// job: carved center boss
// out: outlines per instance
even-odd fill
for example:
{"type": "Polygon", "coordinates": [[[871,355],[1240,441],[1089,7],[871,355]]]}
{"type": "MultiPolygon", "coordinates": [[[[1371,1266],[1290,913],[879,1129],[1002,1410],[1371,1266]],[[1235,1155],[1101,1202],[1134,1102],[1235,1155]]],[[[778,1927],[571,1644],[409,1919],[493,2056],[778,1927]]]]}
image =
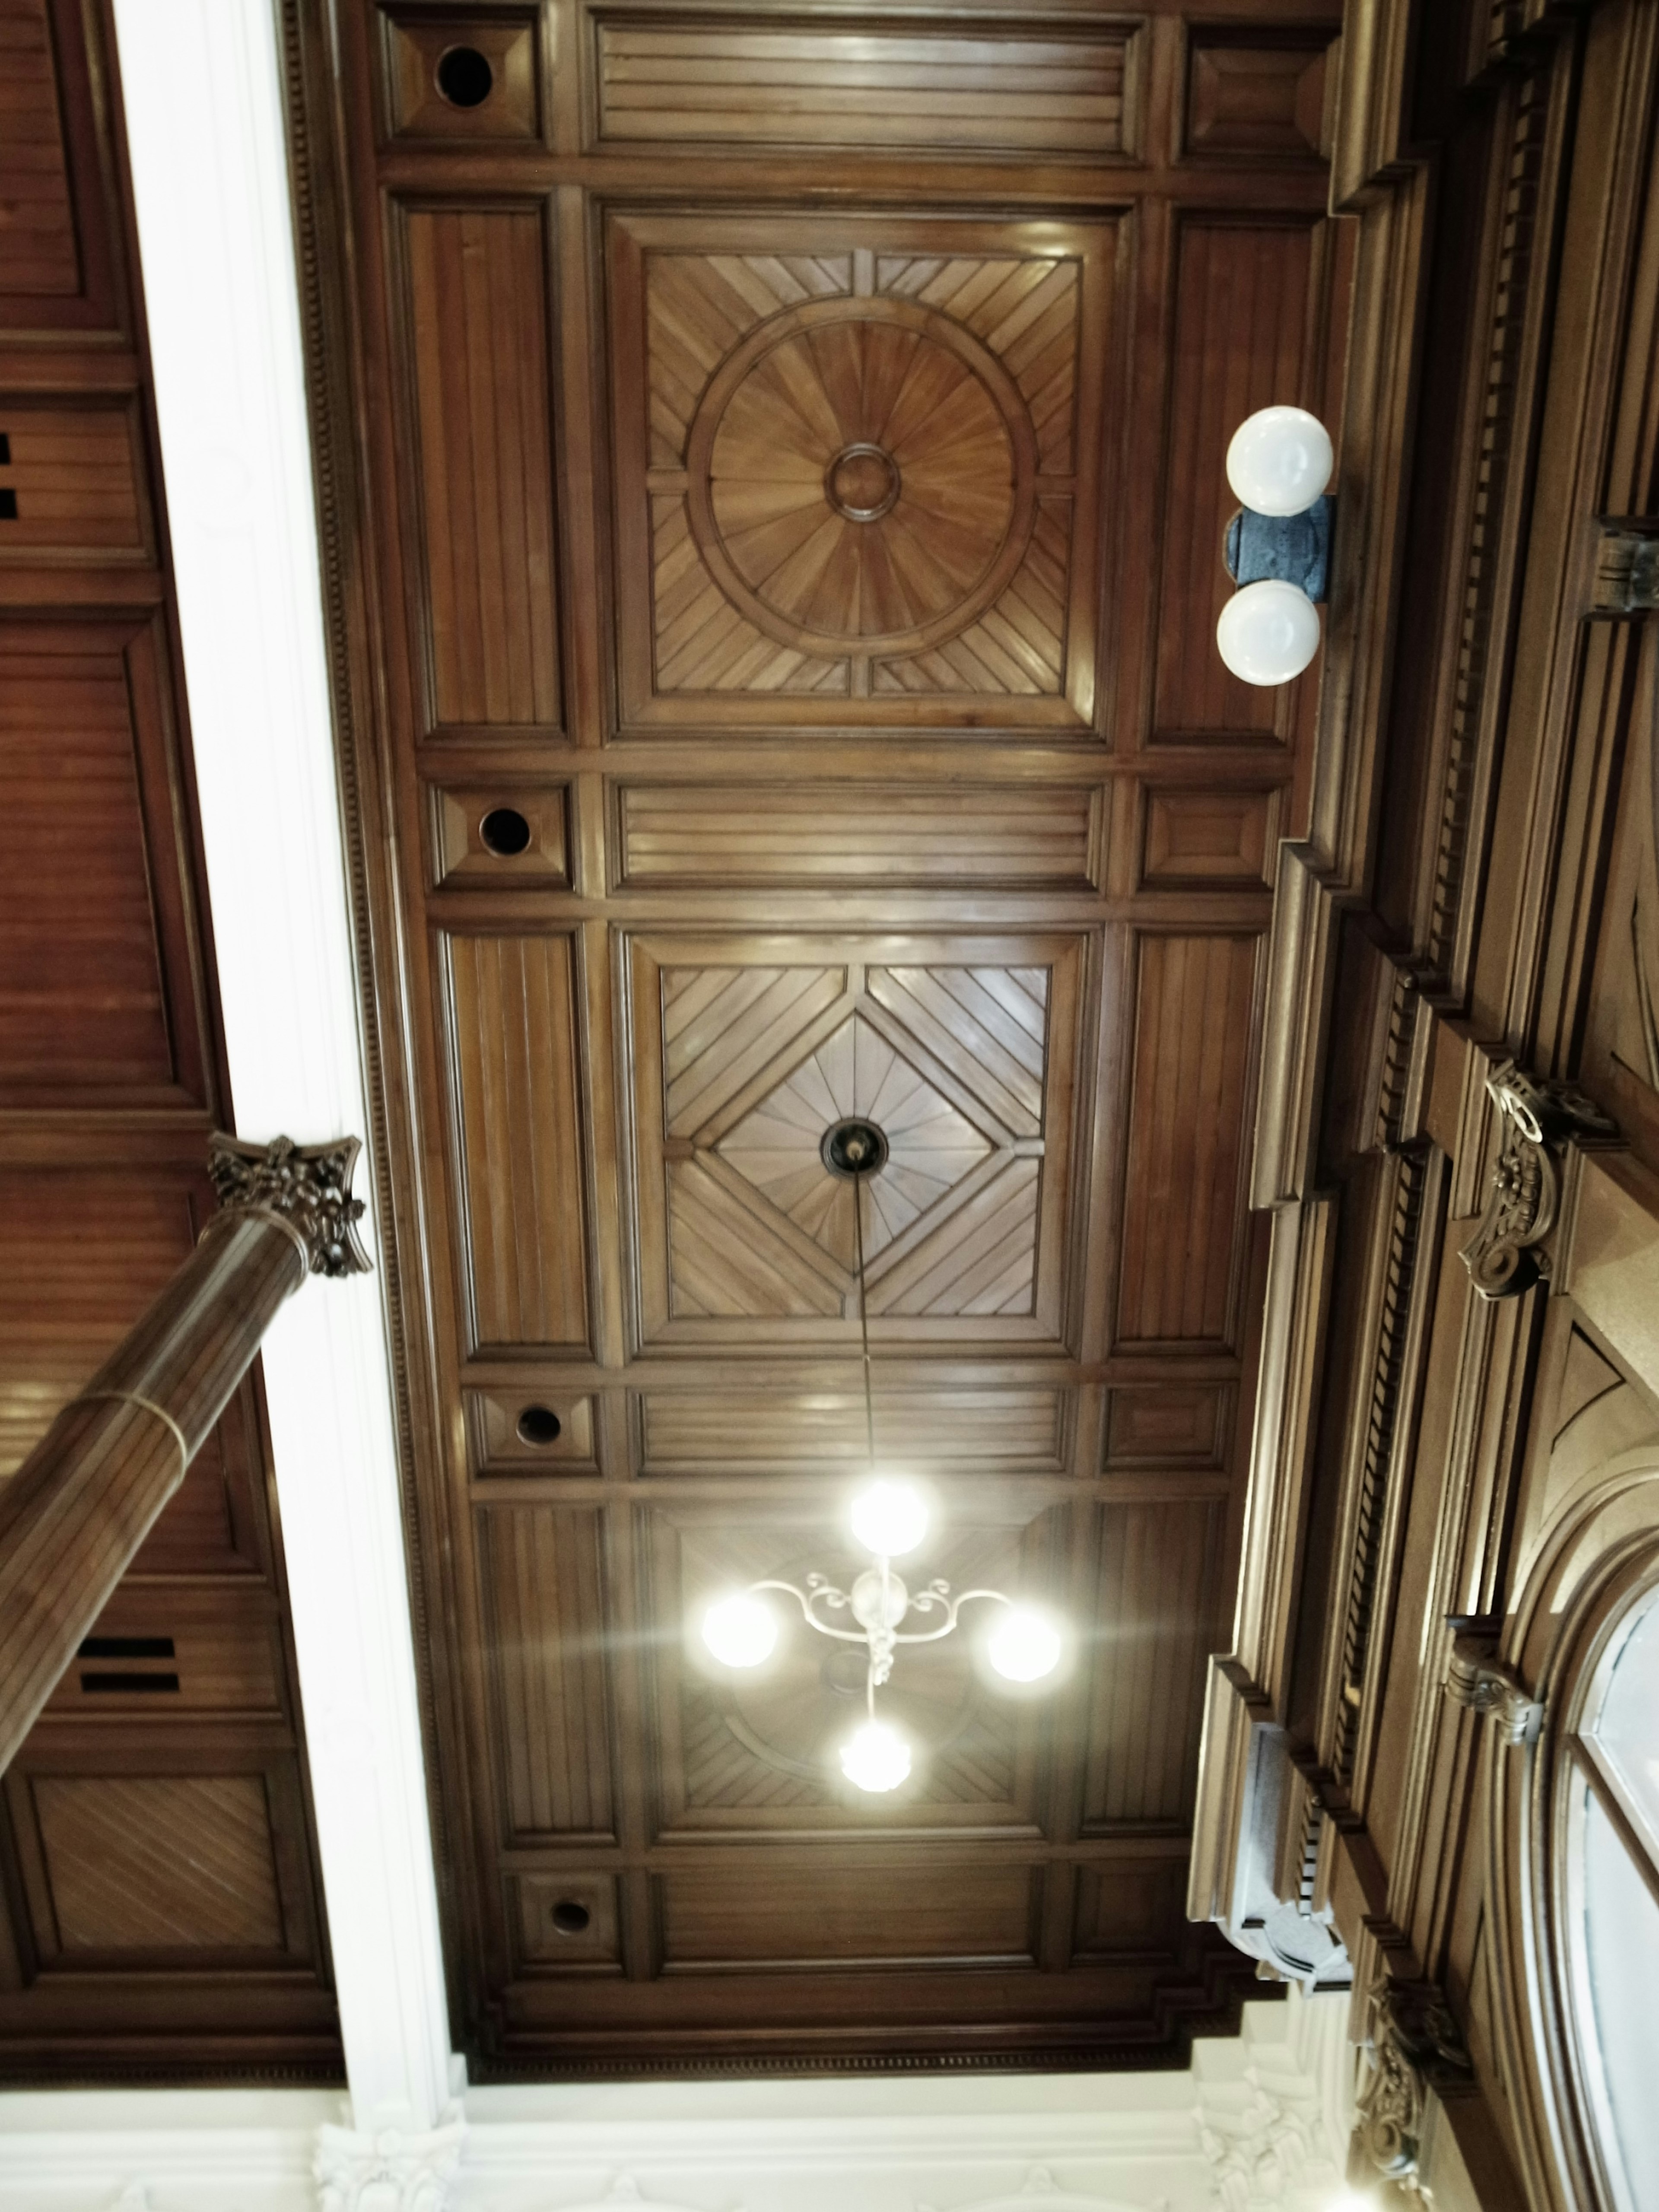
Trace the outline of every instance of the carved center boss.
{"type": "Polygon", "coordinates": [[[276,1311],[313,1272],[337,1278],[369,1268],[355,1226],[365,1209],[349,1188],[360,1145],[356,1138],[303,1149],[283,1137],[262,1148],[216,1134],[210,1146],[210,1169],[221,1203],[188,1260],[86,1387],[65,1408],[0,1496],[0,1771],[7,1766],[246,1372],[276,1311]]]}

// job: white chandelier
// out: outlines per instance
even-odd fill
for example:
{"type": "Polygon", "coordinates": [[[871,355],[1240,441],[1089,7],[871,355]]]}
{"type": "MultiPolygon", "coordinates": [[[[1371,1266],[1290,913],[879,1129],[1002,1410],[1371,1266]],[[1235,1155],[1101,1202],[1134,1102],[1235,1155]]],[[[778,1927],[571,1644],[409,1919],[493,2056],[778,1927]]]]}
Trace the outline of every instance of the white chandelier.
{"type": "MultiPolygon", "coordinates": [[[[763,1666],[776,1649],[781,1628],[775,1609],[761,1593],[778,1591],[796,1601],[809,1627],[829,1638],[866,1647],[866,1718],[838,1750],[842,1771],[856,1787],[872,1793],[890,1791],[909,1777],[912,1746],[897,1727],[877,1716],[876,1692],[890,1680],[900,1646],[939,1642],[956,1631],[963,1607],[979,1599],[1006,1609],[984,1644],[990,1668],[1010,1684],[1033,1684],[1055,1673],[1065,1644],[1059,1624],[1048,1613],[988,1588],[952,1593],[947,1582],[937,1577],[913,1595],[891,1565],[922,1547],[932,1522],[927,1499],[916,1484],[876,1471],[872,1379],[865,1291],[861,1191],[854,1194],[865,1404],[871,1479],[850,1500],[851,1534],[872,1560],[844,1591],[818,1572],[809,1573],[805,1589],[786,1580],[767,1577],[714,1600],[702,1614],[702,1634],[708,1651],[723,1667],[741,1671],[763,1666]],[[900,1625],[915,1615],[928,1620],[926,1627],[904,1630],[900,1625]],[[850,1616],[854,1627],[824,1615],[850,1616]]],[[[859,1182],[880,1171],[889,1154],[885,1137],[872,1123],[847,1120],[826,1132],[820,1153],[830,1172],[859,1182]]]]}

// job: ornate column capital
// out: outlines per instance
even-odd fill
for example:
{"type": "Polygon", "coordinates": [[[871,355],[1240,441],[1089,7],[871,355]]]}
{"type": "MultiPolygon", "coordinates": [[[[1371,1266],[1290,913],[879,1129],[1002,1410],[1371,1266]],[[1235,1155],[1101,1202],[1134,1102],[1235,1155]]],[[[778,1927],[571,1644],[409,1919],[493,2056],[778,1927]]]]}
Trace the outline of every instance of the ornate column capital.
{"type": "Polygon", "coordinates": [[[1461,2031],[1441,1992],[1431,1984],[1400,1982],[1383,1972],[1372,1984],[1368,2001],[1364,2073],[1358,2091],[1355,2143],[1369,2166],[1418,2197],[1424,2193],[1418,2175],[1428,2089],[1450,2081],[1465,2081],[1472,2069],[1461,2031]]]}
{"type": "Polygon", "coordinates": [[[313,2167],[322,2212],[443,2212],[451,2183],[459,2162],[465,2130],[465,2121],[458,2118],[434,2130],[415,2134],[388,2129],[370,2134],[325,2124],[319,2129],[313,2167]]]}
{"type": "Polygon", "coordinates": [[[209,1169],[222,1208],[276,1214],[304,1246],[311,1272],[337,1278],[370,1271],[372,1264],[358,1237],[355,1225],[365,1212],[364,1201],[351,1195],[350,1182],[362,1144],[356,1136],[306,1147],[281,1136],[263,1146],[240,1141],[220,1131],[209,1139],[209,1169]]]}
{"type": "Polygon", "coordinates": [[[1494,1716],[1504,1744],[1517,1746],[1536,1741],[1542,1716],[1542,1705],[1531,1696],[1512,1668],[1497,1658],[1494,1640],[1465,1632],[1455,1635],[1446,1669],[1446,1694],[1455,1703],[1480,1715],[1494,1716]]]}
{"type": "Polygon", "coordinates": [[[1461,1255],[1480,1296],[1489,1300],[1520,1295],[1548,1271],[1546,1258],[1537,1249],[1555,1223],[1560,1193],[1559,1172],[1549,1147],[1572,1137],[1607,1139],[1618,1136],[1617,1125],[1573,1085],[1558,1081],[1534,1081],[1510,1059],[1495,1065],[1485,1085],[1499,1117],[1501,1146],[1492,1171],[1486,1207],[1477,1234],[1461,1255]]]}

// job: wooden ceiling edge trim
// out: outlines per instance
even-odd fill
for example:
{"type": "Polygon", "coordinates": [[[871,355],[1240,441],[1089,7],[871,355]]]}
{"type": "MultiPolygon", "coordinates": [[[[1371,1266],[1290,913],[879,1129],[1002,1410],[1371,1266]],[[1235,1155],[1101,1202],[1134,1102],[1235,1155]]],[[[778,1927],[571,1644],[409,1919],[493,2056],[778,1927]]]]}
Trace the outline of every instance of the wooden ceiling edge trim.
{"type": "MultiPolygon", "coordinates": [[[[371,1155],[384,1160],[386,1119],[364,1094],[358,970],[345,919],[358,906],[342,847],[328,672],[337,665],[317,599],[317,523],[297,293],[279,282],[216,297],[211,319],[200,315],[202,266],[283,269],[295,249],[278,25],[249,15],[156,46],[142,9],[120,0],[115,11],[165,465],[173,484],[192,484],[219,453],[219,393],[236,392],[243,409],[241,451],[266,527],[242,540],[216,530],[211,513],[181,501],[172,524],[231,1079],[244,1129],[299,1126],[368,1133],[371,1155]],[[204,130],[184,146],[173,129],[178,69],[210,89],[204,130]],[[248,665],[269,672],[256,708],[244,688],[248,665]]],[[[452,2070],[404,1559],[398,1441],[378,1285],[368,1285],[267,1344],[264,1370],[302,1691],[308,1694],[310,1767],[347,2065],[359,2122],[431,2128],[448,2101],[452,2070]]]]}

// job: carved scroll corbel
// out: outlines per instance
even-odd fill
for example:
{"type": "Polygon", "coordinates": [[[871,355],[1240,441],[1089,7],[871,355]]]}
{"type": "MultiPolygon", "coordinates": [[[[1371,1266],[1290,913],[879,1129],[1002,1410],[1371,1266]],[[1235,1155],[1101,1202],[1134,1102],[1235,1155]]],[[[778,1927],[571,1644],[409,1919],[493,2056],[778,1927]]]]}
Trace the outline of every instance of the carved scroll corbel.
{"type": "Polygon", "coordinates": [[[1431,1985],[1403,1983],[1382,1973],[1372,1985],[1368,2002],[1364,2073],[1358,2094],[1354,2142],[1366,2166],[1419,2197],[1425,2194],[1419,2177],[1419,2159],[1429,2089],[1468,2078],[1472,2066],[1461,2032],[1442,1995],[1431,1985]]]}
{"type": "Polygon", "coordinates": [[[1495,1644],[1488,1638],[1459,1633],[1455,1638],[1446,1674],[1445,1686],[1448,1696],[1455,1703],[1478,1714],[1493,1716],[1504,1743],[1516,1747],[1536,1741],[1541,1722],[1542,1705],[1532,1697],[1514,1671],[1495,1656],[1495,1644]]]}
{"type": "Polygon", "coordinates": [[[1547,1256],[1539,1249],[1555,1223],[1560,1196],[1559,1173],[1550,1148],[1571,1137],[1605,1139],[1617,1135],[1617,1126],[1576,1088],[1561,1082],[1534,1082],[1510,1060],[1495,1066],[1485,1086],[1499,1116],[1500,1143],[1480,1229],[1462,1255],[1478,1293],[1488,1301],[1521,1294],[1547,1273],[1547,1256]]]}

